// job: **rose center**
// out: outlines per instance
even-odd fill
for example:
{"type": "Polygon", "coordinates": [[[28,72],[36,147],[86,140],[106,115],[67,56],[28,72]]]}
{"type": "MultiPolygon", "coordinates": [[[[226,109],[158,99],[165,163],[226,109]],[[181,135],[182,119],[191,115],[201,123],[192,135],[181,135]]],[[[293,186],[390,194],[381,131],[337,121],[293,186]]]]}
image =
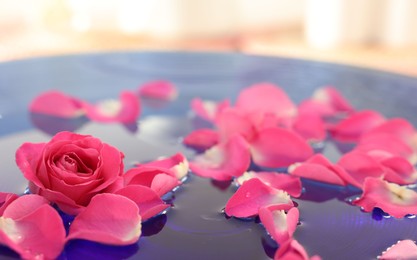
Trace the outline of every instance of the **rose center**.
{"type": "Polygon", "coordinates": [[[65,156],[61,157],[60,164],[63,169],[72,172],[78,172],[78,165],[77,161],[68,155],[63,155],[65,156]]]}

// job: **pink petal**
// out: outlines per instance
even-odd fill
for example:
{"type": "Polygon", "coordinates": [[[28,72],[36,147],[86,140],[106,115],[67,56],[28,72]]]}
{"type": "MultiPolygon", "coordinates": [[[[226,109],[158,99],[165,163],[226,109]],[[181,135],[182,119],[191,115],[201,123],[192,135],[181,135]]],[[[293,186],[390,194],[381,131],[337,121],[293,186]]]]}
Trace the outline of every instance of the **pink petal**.
{"type": "Polygon", "coordinates": [[[5,209],[15,200],[19,197],[18,195],[11,193],[6,193],[0,192],[0,217],[2,216],[5,209]]]}
{"type": "Polygon", "coordinates": [[[278,244],[282,244],[291,238],[297,226],[299,218],[299,213],[298,209],[294,207],[290,209],[285,214],[285,208],[281,205],[274,206],[264,207],[259,209],[259,215],[261,222],[264,226],[267,231],[271,236],[278,244]]]}
{"type": "Polygon", "coordinates": [[[98,103],[94,105],[84,102],[83,105],[86,110],[87,116],[90,120],[107,123],[112,122],[126,123],[126,124],[135,122],[139,116],[141,110],[139,101],[135,94],[131,92],[127,91],[123,91],[120,95],[119,100],[105,100],[98,103]]]}
{"type": "Polygon", "coordinates": [[[94,196],[87,208],[78,215],[71,224],[67,240],[76,239],[84,239],[105,244],[118,245],[128,245],[137,241],[141,234],[141,217],[139,214],[139,208],[133,201],[123,196],[112,194],[99,194],[99,195],[94,196]]]}
{"type": "Polygon", "coordinates": [[[302,114],[300,113],[297,117],[292,127],[293,130],[305,139],[310,142],[323,142],[326,137],[326,132],[325,125],[321,117],[317,115],[311,114],[302,114]]]}
{"type": "Polygon", "coordinates": [[[124,182],[126,186],[133,185],[140,185],[148,187],[155,191],[159,196],[162,196],[168,192],[172,191],[176,187],[180,185],[181,183],[176,177],[174,173],[168,169],[148,166],[143,166],[143,165],[131,169],[125,173],[124,178],[124,182]]]}
{"type": "Polygon", "coordinates": [[[47,201],[43,198],[37,195],[24,195],[11,203],[6,209],[3,216],[0,219],[0,244],[4,244],[20,254],[21,257],[27,259],[54,259],[59,255],[63,248],[65,243],[65,230],[61,218],[55,209],[48,205],[47,201]]]}
{"type": "Polygon", "coordinates": [[[310,114],[315,116],[319,116],[323,118],[336,116],[336,113],[332,107],[325,103],[323,103],[313,99],[306,99],[299,104],[298,109],[299,114],[310,114]]]}
{"type": "Polygon", "coordinates": [[[264,183],[276,189],[283,190],[293,197],[300,197],[302,190],[302,185],[299,177],[293,176],[287,174],[272,172],[256,172],[250,171],[245,173],[236,179],[237,183],[241,185],[246,181],[253,178],[256,178],[260,180],[264,183]]]}
{"type": "Polygon", "coordinates": [[[358,200],[353,201],[353,204],[360,206],[367,212],[372,211],[376,206],[385,212],[397,218],[401,218],[408,214],[417,214],[417,193],[414,191],[406,188],[406,187],[384,181],[378,178],[367,178],[364,183],[363,189],[363,193],[358,200]]]}
{"type": "Polygon", "coordinates": [[[65,118],[72,118],[77,117],[85,113],[82,106],[82,101],[58,91],[49,91],[43,93],[35,98],[31,103],[29,107],[30,112],[35,113],[45,114],[47,115],[65,118]]]}
{"type": "Polygon", "coordinates": [[[399,241],[395,244],[390,247],[385,251],[384,251],[380,257],[377,258],[380,260],[388,260],[399,259],[408,260],[417,259],[417,246],[414,241],[407,239],[408,240],[403,240],[399,241]]]}
{"type": "Polygon", "coordinates": [[[237,98],[236,104],[236,108],[247,113],[255,112],[265,114],[272,114],[278,117],[291,117],[295,115],[297,111],[297,108],[291,100],[283,90],[277,86],[270,83],[260,83],[244,89],[242,90],[237,98]]]}
{"type": "Polygon", "coordinates": [[[394,156],[380,161],[381,165],[390,169],[393,172],[387,172],[384,178],[387,181],[396,183],[401,185],[408,184],[414,184],[417,180],[417,173],[413,165],[407,160],[401,157],[396,157],[394,156]]]}
{"type": "Polygon", "coordinates": [[[414,137],[416,133],[416,131],[413,125],[408,121],[402,118],[395,118],[387,120],[378,126],[373,128],[369,131],[364,134],[364,136],[370,135],[381,134],[389,134],[394,135],[398,137],[407,143],[410,143],[414,137]]]}
{"type": "Polygon", "coordinates": [[[247,116],[249,115],[244,113],[234,108],[227,108],[222,111],[217,117],[215,123],[218,129],[221,141],[226,141],[233,136],[237,134],[241,135],[250,142],[254,137],[256,135],[257,129],[255,124],[253,124],[252,119],[247,116]]]}
{"type": "Polygon", "coordinates": [[[176,88],[171,82],[161,80],[159,81],[154,81],[146,83],[140,86],[138,90],[138,93],[140,97],[150,98],[162,100],[173,100],[178,96],[178,92],[176,88]]]}
{"type": "Polygon", "coordinates": [[[346,182],[351,184],[357,187],[361,188],[364,182],[367,177],[380,177],[382,178],[385,174],[385,170],[383,166],[375,159],[371,156],[361,152],[353,151],[342,156],[336,164],[340,166],[349,174],[346,176],[342,176],[346,182]]]}
{"type": "Polygon", "coordinates": [[[228,216],[232,216],[240,218],[251,217],[257,215],[260,208],[272,205],[282,205],[284,209],[288,209],[293,207],[293,203],[287,193],[283,191],[275,189],[265,184],[257,178],[253,178],[243,183],[235,193],[228,201],[225,208],[225,212],[228,216]]]}
{"type": "Polygon", "coordinates": [[[189,147],[200,150],[205,150],[219,143],[219,138],[220,140],[219,134],[218,132],[212,129],[197,129],[192,132],[186,136],[185,136],[182,143],[189,147]]]}
{"type": "Polygon", "coordinates": [[[177,178],[180,179],[184,178],[188,173],[189,169],[189,164],[187,158],[181,153],[176,153],[176,154],[170,157],[165,158],[142,164],[143,166],[152,167],[163,168],[172,171],[177,178]]]}
{"type": "Polygon", "coordinates": [[[275,168],[280,167],[287,167],[296,162],[303,162],[314,154],[312,149],[303,138],[291,131],[286,129],[276,127],[274,128],[270,128],[260,131],[256,138],[251,142],[252,148],[252,158],[256,164],[265,167],[275,168]]]}
{"type": "Polygon", "coordinates": [[[336,88],[330,86],[326,86],[316,90],[313,95],[313,99],[323,104],[325,104],[332,108],[334,112],[353,112],[354,110],[352,106],[341,94],[336,88]]]}
{"type": "Polygon", "coordinates": [[[194,98],[191,102],[191,108],[194,112],[195,114],[204,119],[210,122],[214,122],[218,115],[225,109],[229,107],[230,107],[230,101],[228,100],[227,99],[219,102],[204,100],[203,100],[199,98],[194,98]]]}
{"type": "Polygon", "coordinates": [[[351,115],[347,118],[341,121],[329,129],[330,133],[335,140],[342,142],[357,142],[362,134],[379,125],[383,123],[385,119],[382,115],[374,111],[368,110],[357,112],[351,115]]]}
{"type": "Polygon", "coordinates": [[[305,250],[302,245],[299,244],[296,240],[292,239],[291,239],[279,246],[279,247],[275,254],[274,259],[277,260],[318,260],[322,259],[318,256],[314,256],[310,258],[305,250]]]}
{"type": "Polygon", "coordinates": [[[16,163],[26,179],[34,183],[38,187],[44,187],[42,183],[39,179],[36,173],[37,171],[38,163],[42,154],[44,147],[46,143],[25,143],[20,146],[16,152],[16,163]]]}
{"type": "Polygon", "coordinates": [[[326,157],[321,154],[316,154],[303,163],[297,163],[292,165],[288,168],[288,172],[292,175],[305,178],[323,182],[339,185],[345,186],[347,184],[342,177],[347,174],[342,167],[338,165],[332,164],[326,157]]]}
{"type": "Polygon", "coordinates": [[[116,192],[116,194],[124,196],[136,203],[140,210],[140,214],[142,221],[144,221],[162,212],[167,209],[170,205],[166,204],[162,201],[157,193],[150,188],[145,186],[137,185],[130,185],[116,192]]]}
{"type": "Polygon", "coordinates": [[[241,135],[234,135],[225,143],[220,144],[206,150],[204,154],[197,155],[191,163],[190,161],[190,169],[199,176],[211,178],[218,180],[229,180],[233,177],[237,177],[241,175],[246,171],[250,164],[250,156],[248,144],[241,135]]]}

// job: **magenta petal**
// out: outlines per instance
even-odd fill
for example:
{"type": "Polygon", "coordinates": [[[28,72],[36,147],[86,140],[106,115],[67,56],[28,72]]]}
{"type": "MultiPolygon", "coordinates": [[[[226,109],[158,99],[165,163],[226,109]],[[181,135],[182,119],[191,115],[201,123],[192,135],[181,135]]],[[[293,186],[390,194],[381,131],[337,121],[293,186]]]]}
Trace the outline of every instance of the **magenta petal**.
{"type": "Polygon", "coordinates": [[[25,143],[20,146],[16,152],[16,163],[19,168],[23,174],[25,178],[39,187],[43,187],[43,186],[36,173],[39,161],[42,154],[43,148],[44,150],[45,143],[25,143]]]}
{"type": "Polygon", "coordinates": [[[172,171],[177,178],[177,179],[181,179],[185,177],[187,174],[189,170],[189,164],[187,158],[181,153],[176,153],[176,154],[170,157],[165,158],[153,161],[143,164],[141,165],[149,167],[163,168],[172,171]]]}
{"type": "Polygon", "coordinates": [[[48,91],[36,97],[31,103],[29,107],[30,112],[35,113],[39,113],[54,116],[66,118],[71,118],[79,116],[85,113],[84,112],[81,101],[73,97],[67,95],[58,91],[48,91]]]}
{"type": "Polygon", "coordinates": [[[140,209],[140,214],[143,222],[144,221],[162,212],[167,209],[170,205],[166,204],[161,200],[159,196],[155,191],[148,187],[139,185],[130,185],[116,192],[118,194],[126,197],[130,199],[137,204],[140,209]]]}
{"type": "Polygon", "coordinates": [[[84,211],[77,215],[70,227],[69,234],[66,240],[75,239],[84,239],[105,244],[118,245],[128,245],[137,241],[141,234],[141,218],[138,207],[133,201],[126,197],[114,194],[99,194],[94,197],[84,211]]]}
{"type": "Polygon", "coordinates": [[[292,127],[293,130],[305,139],[310,142],[319,142],[323,141],[326,137],[326,132],[325,125],[322,118],[320,116],[312,114],[299,114],[296,119],[292,127]]]}
{"type": "Polygon", "coordinates": [[[197,129],[192,132],[186,136],[185,136],[182,143],[189,147],[200,150],[205,150],[219,143],[219,133],[216,131],[212,129],[197,129]]]}
{"type": "Polygon", "coordinates": [[[273,168],[282,167],[287,167],[292,164],[298,162],[303,162],[314,154],[312,149],[303,138],[291,131],[286,129],[275,127],[277,128],[270,128],[260,131],[258,135],[251,143],[252,157],[255,163],[261,166],[273,168]]]}
{"type": "Polygon", "coordinates": [[[381,256],[378,257],[379,260],[388,260],[399,259],[408,260],[417,259],[417,246],[414,241],[408,239],[406,240],[402,240],[393,245],[383,252],[381,256]]]}
{"type": "Polygon", "coordinates": [[[353,204],[360,206],[367,212],[371,211],[376,207],[397,218],[401,218],[408,214],[417,214],[417,193],[414,191],[405,187],[376,178],[367,178],[364,183],[362,196],[357,200],[353,201],[353,204]]]}
{"type": "Polygon", "coordinates": [[[283,208],[286,209],[293,207],[293,203],[291,199],[287,193],[281,190],[275,189],[265,184],[256,178],[244,182],[228,201],[225,208],[225,212],[228,216],[232,216],[240,218],[252,217],[258,214],[259,208],[273,205],[283,205],[283,208]]]}
{"type": "Polygon", "coordinates": [[[234,108],[227,108],[220,113],[217,117],[215,123],[218,129],[220,137],[220,141],[226,141],[234,135],[239,134],[243,136],[246,140],[250,142],[254,137],[256,133],[257,129],[255,125],[253,124],[253,120],[246,114],[234,108]]]}
{"type": "Polygon", "coordinates": [[[314,256],[310,258],[305,250],[302,245],[299,244],[296,240],[292,239],[291,239],[286,242],[279,246],[279,247],[275,254],[274,259],[275,260],[319,260],[322,259],[318,256],[314,256]]]}
{"type": "Polygon", "coordinates": [[[250,171],[245,173],[235,180],[240,186],[246,181],[253,178],[258,178],[264,183],[276,189],[283,190],[293,197],[300,197],[302,190],[302,185],[299,177],[289,175],[289,174],[280,173],[272,172],[256,172],[250,171]]]}
{"type": "Polygon", "coordinates": [[[281,205],[274,206],[264,207],[259,209],[259,215],[261,222],[264,226],[267,231],[271,236],[278,244],[282,244],[291,238],[297,226],[299,218],[299,213],[298,209],[294,207],[290,209],[285,214],[285,208],[281,205]]]}
{"type": "Polygon", "coordinates": [[[242,90],[237,98],[236,104],[236,108],[247,113],[251,113],[253,112],[265,114],[271,114],[275,115],[279,117],[291,117],[295,115],[297,111],[297,108],[291,100],[283,90],[277,86],[270,83],[261,83],[242,90]]]}
{"type": "Polygon", "coordinates": [[[336,88],[329,86],[325,87],[323,87],[315,91],[313,95],[313,99],[323,104],[325,104],[332,108],[335,112],[353,112],[354,110],[352,106],[341,94],[336,88]]]}
{"type": "Polygon", "coordinates": [[[218,180],[229,180],[233,177],[237,177],[241,175],[246,171],[250,164],[250,156],[248,144],[241,135],[234,135],[225,143],[214,146],[210,149],[206,150],[204,154],[197,155],[191,163],[190,161],[190,169],[199,176],[211,178],[218,180]]]}
{"type": "Polygon", "coordinates": [[[163,100],[173,100],[178,96],[178,92],[176,88],[171,82],[161,80],[159,81],[154,81],[146,83],[140,86],[138,92],[139,96],[149,98],[163,100]]]}
{"type": "Polygon", "coordinates": [[[392,118],[394,119],[390,119],[376,127],[372,128],[370,131],[366,132],[365,136],[369,135],[382,134],[387,134],[394,135],[398,137],[404,141],[408,143],[410,143],[414,137],[416,133],[416,131],[413,125],[408,121],[402,118],[392,118]]]}
{"type": "Polygon", "coordinates": [[[11,203],[19,197],[18,195],[11,193],[6,193],[0,192],[0,217],[3,215],[4,211],[10,204],[11,203]]]}
{"type": "Polygon", "coordinates": [[[364,110],[351,115],[347,118],[341,121],[329,129],[330,133],[335,140],[343,142],[357,142],[362,134],[379,125],[383,123],[385,119],[382,115],[374,111],[368,110],[364,110]]]}
{"type": "Polygon", "coordinates": [[[45,199],[37,195],[25,195],[13,201],[6,209],[3,216],[0,219],[0,244],[4,244],[20,254],[23,259],[54,259],[59,255],[63,248],[65,243],[65,230],[61,218],[55,209],[48,205],[45,199]]]}
{"type": "Polygon", "coordinates": [[[384,179],[388,181],[403,185],[406,184],[414,184],[417,180],[417,173],[413,165],[407,160],[401,157],[392,156],[394,157],[387,158],[380,161],[381,165],[390,169],[391,171],[387,172],[384,179]]]}
{"type": "Polygon", "coordinates": [[[105,100],[98,103],[94,105],[84,102],[83,105],[86,110],[88,118],[94,121],[107,123],[111,122],[128,123],[135,123],[139,115],[141,110],[139,101],[135,94],[131,92],[127,91],[123,91],[120,95],[119,100],[105,100]]]}
{"type": "Polygon", "coordinates": [[[357,187],[361,188],[365,179],[368,177],[378,177],[382,178],[385,174],[385,170],[383,166],[375,159],[369,155],[356,151],[352,151],[354,152],[347,153],[341,157],[337,164],[343,168],[349,175],[342,176],[346,182],[351,184],[357,187]]]}
{"type": "Polygon", "coordinates": [[[347,174],[342,167],[333,164],[325,157],[321,154],[316,154],[303,163],[297,163],[292,165],[288,168],[288,172],[292,175],[305,178],[323,182],[339,185],[345,186],[347,184],[341,176],[345,176],[347,174]]]}
{"type": "Polygon", "coordinates": [[[205,100],[203,100],[199,98],[194,98],[191,102],[191,107],[195,114],[204,119],[210,122],[214,122],[217,117],[222,111],[230,106],[230,101],[226,99],[220,102],[211,101],[205,100]]]}

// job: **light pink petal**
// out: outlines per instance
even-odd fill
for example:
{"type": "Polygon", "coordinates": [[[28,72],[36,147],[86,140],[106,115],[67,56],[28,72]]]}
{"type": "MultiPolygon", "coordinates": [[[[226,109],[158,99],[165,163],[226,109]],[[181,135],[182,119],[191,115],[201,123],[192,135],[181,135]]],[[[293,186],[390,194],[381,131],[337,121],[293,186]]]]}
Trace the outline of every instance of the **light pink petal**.
{"type": "Polygon", "coordinates": [[[174,172],[170,170],[165,168],[146,166],[141,165],[135,168],[130,169],[124,176],[124,182],[126,186],[133,185],[140,185],[148,187],[155,191],[159,196],[162,196],[173,189],[182,183],[176,177],[174,172]]]}
{"type": "Polygon", "coordinates": [[[58,91],[48,91],[36,97],[31,103],[29,107],[30,112],[35,113],[45,114],[47,115],[65,118],[72,118],[77,117],[85,113],[82,106],[82,101],[58,91]]]}
{"type": "Polygon", "coordinates": [[[191,102],[191,108],[194,112],[195,114],[204,119],[210,122],[214,122],[218,115],[225,109],[229,107],[230,107],[230,101],[228,99],[218,102],[206,100],[203,100],[199,98],[194,98],[191,102]]]}
{"type": "Polygon", "coordinates": [[[366,178],[369,177],[383,178],[386,172],[383,166],[375,159],[371,156],[361,152],[353,151],[342,156],[337,164],[345,170],[349,174],[341,177],[348,183],[357,187],[361,188],[366,178]]]}
{"type": "Polygon", "coordinates": [[[405,119],[401,118],[392,118],[394,119],[390,119],[376,127],[373,128],[364,134],[364,137],[368,135],[383,134],[389,134],[394,135],[398,137],[407,143],[411,142],[415,135],[416,131],[414,127],[410,122],[405,119]]]}
{"type": "Polygon", "coordinates": [[[239,135],[235,135],[226,142],[215,146],[207,150],[202,154],[196,156],[192,162],[190,162],[190,169],[196,174],[203,177],[212,178],[216,180],[229,180],[233,177],[237,177],[241,175],[246,171],[250,164],[250,154],[248,145],[244,138],[239,135]]]}
{"type": "Polygon", "coordinates": [[[319,116],[323,118],[336,116],[336,113],[334,109],[326,103],[323,103],[313,99],[306,99],[299,104],[298,109],[298,113],[301,114],[308,114],[316,116],[319,116]]]}
{"type": "Polygon", "coordinates": [[[4,244],[20,254],[21,257],[27,259],[54,259],[59,255],[63,248],[65,243],[65,230],[61,218],[55,209],[48,205],[45,199],[36,195],[24,195],[11,203],[6,209],[3,216],[0,219],[0,244],[4,244]]]}
{"type": "Polygon", "coordinates": [[[237,98],[236,104],[236,108],[242,111],[249,113],[255,112],[265,114],[272,114],[278,117],[292,117],[296,115],[297,109],[295,105],[283,90],[277,86],[270,83],[260,83],[244,89],[242,90],[237,98]]]}
{"type": "Polygon", "coordinates": [[[338,165],[332,164],[328,159],[321,154],[316,154],[303,163],[297,163],[292,165],[288,168],[288,172],[292,175],[305,178],[323,182],[339,185],[345,186],[347,184],[342,177],[348,174],[338,165]]]}
{"type": "Polygon", "coordinates": [[[94,105],[84,102],[82,106],[86,109],[87,116],[90,120],[107,123],[113,122],[126,123],[135,123],[140,114],[141,110],[140,104],[138,99],[134,93],[127,91],[123,91],[120,95],[119,100],[104,100],[94,105]]]}
{"type": "Polygon", "coordinates": [[[139,185],[130,185],[116,192],[116,194],[124,196],[135,202],[140,209],[140,215],[143,221],[144,221],[162,212],[167,209],[170,205],[166,204],[162,201],[160,197],[155,191],[148,187],[139,185]]]}
{"type": "Polygon", "coordinates": [[[189,170],[189,164],[187,158],[181,153],[177,153],[173,155],[173,156],[153,161],[143,164],[142,163],[143,166],[152,167],[163,168],[172,171],[177,178],[180,179],[184,178],[187,174],[189,170]]]}
{"type": "Polygon", "coordinates": [[[251,142],[252,160],[258,165],[265,167],[275,168],[280,167],[287,167],[296,162],[302,162],[304,161],[313,155],[313,150],[304,139],[297,134],[289,130],[276,127],[274,128],[270,128],[260,131],[256,138],[251,142]]]}
{"type": "Polygon", "coordinates": [[[112,194],[100,194],[98,195],[94,196],[87,208],[78,215],[71,224],[67,240],[76,239],[84,239],[96,242],[113,245],[128,245],[137,241],[141,234],[141,218],[138,206],[131,200],[123,196],[112,194]]]}
{"type": "Polygon", "coordinates": [[[293,207],[293,203],[291,199],[287,193],[281,190],[275,189],[265,184],[260,180],[256,178],[247,181],[242,184],[235,193],[228,201],[225,208],[225,213],[230,216],[241,218],[252,217],[258,214],[259,208],[273,205],[282,205],[286,209],[293,207]]]}
{"type": "Polygon", "coordinates": [[[387,172],[384,179],[388,181],[403,185],[406,184],[411,184],[417,182],[417,173],[413,165],[407,160],[401,157],[394,156],[380,161],[381,165],[390,169],[393,172],[387,172]]]}
{"type": "Polygon", "coordinates": [[[139,85],[138,93],[140,97],[142,97],[163,100],[174,100],[178,95],[178,93],[177,88],[170,82],[161,80],[159,81],[154,81],[146,83],[140,86],[139,85]]]}
{"type": "Polygon", "coordinates": [[[326,137],[326,129],[323,120],[320,116],[312,114],[302,114],[300,113],[297,117],[292,127],[293,130],[301,136],[308,141],[313,143],[316,142],[323,142],[326,137]]]}
{"type": "Polygon", "coordinates": [[[353,112],[354,110],[352,106],[342,95],[336,88],[329,86],[325,87],[323,87],[315,91],[312,98],[317,101],[321,103],[326,104],[330,107],[336,112],[353,112]]]}
{"type": "Polygon", "coordinates": [[[185,136],[182,143],[189,147],[200,150],[205,150],[219,143],[219,138],[220,140],[219,134],[218,132],[212,129],[197,129],[192,132],[186,136],[185,136]]]}
{"type": "Polygon", "coordinates": [[[240,186],[246,181],[253,178],[258,178],[264,183],[276,189],[283,190],[293,197],[300,197],[302,190],[302,185],[299,177],[293,176],[288,174],[273,172],[258,172],[250,171],[245,173],[236,179],[236,181],[240,186]]]}
{"type": "Polygon", "coordinates": [[[264,207],[259,209],[259,215],[261,222],[264,226],[267,231],[271,236],[278,244],[282,244],[291,238],[297,226],[299,218],[299,213],[298,209],[294,207],[290,209],[285,214],[285,208],[281,205],[274,206],[264,207]]]}
{"type": "Polygon", "coordinates": [[[385,119],[382,115],[374,111],[369,110],[365,110],[353,114],[338,123],[329,129],[330,133],[335,140],[342,142],[357,142],[362,134],[379,125],[383,123],[385,119]]]}
{"type": "Polygon", "coordinates": [[[305,250],[302,245],[299,244],[296,240],[292,239],[291,239],[279,246],[279,247],[275,254],[274,259],[275,260],[318,260],[322,259],[318,256],[314,256],[310,258],[305,250]]]}
{"type": "Polygon", "coordinates": [[[401,138],[389,133],[376,133],[374,134],[368,134],[362,138],[360,140],[356,148],[358,150],[364,151],[366,152],[374,150],[382,150],[390,153],[394,155],[400,156],[405,158],[411,160],[415,157],[415,153],[413,147],[408,144],[401,138]]]}
{"type": "Polygon", "coordinates": [[[19,197],[18,195],[11,193],[6,193],[0,192],[0,217],[3,215],[4,211],[10,204],[11,203],[19,197]]]}
{"type": "Polygon", "coordinates": [[[226,141],[233,136],[237,134],[241,135],[250,142],[256,134],[257,128],[255,124],[253,124],[253,118],[248,117],[248,114],[243,113],[235,108],[227,108],[222,111],[217,117],[215,123],[218,129],[219,134],[220,138],[220,141],[226,141]]]}
{"type": "Polygon", "coordinates": [[[384,251],[380,257],[377,258],[380,260],[392,260],[396,259],[409,260],[417,259],[417,246],[414,241],[407,239],[408,240],[403,240],[399,241],[395,244],[390,247],[385,251],[384,251]]]}
{"type": "Polygon", "coordinates": [[[414,191],[405,187],[376,178],[367,178],[364,183],[363,189],[363,193],[358,200],[353,201],[353,204],[360,206],[367,212],[372,211],[376,206],[385,212],[397,218],[401,218],[408,214],[417,214],[417,193],[414,191]]]}

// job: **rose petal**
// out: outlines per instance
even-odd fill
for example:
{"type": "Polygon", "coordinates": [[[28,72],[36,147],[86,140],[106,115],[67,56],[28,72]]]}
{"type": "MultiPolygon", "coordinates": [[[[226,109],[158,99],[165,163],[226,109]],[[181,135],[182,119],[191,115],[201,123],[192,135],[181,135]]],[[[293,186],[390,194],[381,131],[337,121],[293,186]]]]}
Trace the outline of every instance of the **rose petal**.
{"type": "Polygon", "coordinates": [[[317,115],[311,114],[302,114],[300,113],[297,117],[292,127],[293,130],[305,139],[310,142],[322,142],[326,137],[326,132],[325,125],[321,117],[317,115]]]}
{"type": "Polygon", "coordinates": [[[278,117],[291,117],[295,115],[297,111],[297,108],[291,100],[283,90],[277,86],[270,83],[261,83],[242,90],[237,98],[236,103],[236,108],[247,113],[255,112],[265,114],[272,114],[278,117]]]}
{"type": "Polygon", "coordinates": [[[85,113],[82,106],[82,101],[58,91],[47,91],[36,97],[31,103],[29,107],[29,111],[33,113],[38,113],[45,114],[58,117],[67,118],[72,118],[77,117],[85,113]]]}
{"type": "Polygon", "coordinates": [[[282,244],[291,238],[297,226],[299,218],[299,213],[298,209],[294,207],[290,209],[285,214],[285,208],[281,205],[274,206],[264,207],[259,209],[259,215],[261,222],[264,226],[267,231],[271,236],[278,244],[282,244]]]}
{"type": "Polygon", "coordinates": [[[36,195],[25,195],[15,200],[5,209],[4,214],[0,219],[0,244],[4,244],[20,254],[21,257],[27,259],[55,259],[63,249],[65,241],[65,230],[61,218],[55,209],[48,205],[45,199],[36,195]]]}
{"type": "Polygon", "coordinates": [[[302,185],[299,177],[293,176],[287,174],[272,172],[258,172],[250,171],[245,173],[236,179],[236,181],[240,186],[246,181],[253,178],[256,178],[260,180],[264,183],[276,189],[283,190],[293,197],[300,197],[302,190],[302,185]]]}
{"type": "Polygon", "coordinates": [[[237,177],[241,175],[246,171],[250,164],[250,156],[248,144],[239,134],[232,137],[225,143],[214,146],[203,153],[205,154],[197,155],[191,163],[190,161],[190,169],[199,176],[211,178],[218,180],[229,180],[233,177],[237,177]]]}
{"type": "Polygon", "coordinates": [[[191,102],[191,108],[194,112],[195,114],[204,119],[210,122],[214,122],[217,117],[222,111],[230,106],[230,102],[228,99],[218,102],[206,100],[203,100],[199,98],[194,98],[191,102]]]}
{"type": "Polygon", "coordinates": [[[250,142],[256,134],[257,130],[256,125],[253,124],[252,120],[247,116],[249,115],[244,113],[234,108],[227,108],[222,111],[217,117],[215,123],[218,129],[219,135],[221,141],[226,141],[230,139],[233,135],[239,134],[243,136],[246,140],[250,142]]]}
{"type": "Polygon", "coordinates": [[[162,196],[173,189],[181,184],[181,183],[169,169],[154,167],[146,166],[142,165],[135,168],[129,169],[124,176],[124,182],[126,186],[133,185],[142,185],[150,188],[156,192],[160,196],[162,196]]]}
{"type": "Polygon", "coordinates": [[[407,160],[401,157],[394,156],[380,161],[381,165],[388,168],[393,171],[387,172],[384,178],[387,181],[396,183],[401,185],[408,184],[414,184],[417,180],[417,173],[413,165],[407,160]]]}
{"type": "Polygon", "coordinates": [[[67,240],[76,239],[84,239],[105,244],[118,245],[128,245],[137,241],[141,234],[141,218],[138,206],[131,200],[123,196],[114,194],[99,194],[93,198],[87,208],[78,215],[71,224],[67,240]]]}
{"type": "Polygon", "coordinates": [[[177,178],[180,179],[184,178],[188,173],[189,169],[189,164],[187,158],[181,153],[176,153],[175,155],[166,158],[160,159],[146,163],[141,165],[149,167],[153,167],[162,168],[172,171],[177,178]]]}
{"type": "Polygon", "coordinates": [[[342,95],[337,89],[331,86],[326,86],[328,87],[323,87],[316,90],[313,94],[313,95],[312,99],[328,106],[335,112],[333,113],[344,112],[353,112],[354,110],[352,106],[342,95]]]}
{"type": "Polygon", "coordinates": [[[5,209],[15,200],[19,197],[18,195],[11,193],[6,193],[0,192],[0,216],[2,216],[4,212],[5,209]]]}
{"type": "Polygon", "coordinates": [[[281,245],[280,246],[276,252],[274,258],[276,260],[318,260],[322,259],[318,256],[314,256],[310,258],[305,250],[302,245],[299,244],[296,240],[292,239],[291,239],[281,245]]]}
{"type": "Polygon", "coordinates": [[[162,212],[167,209],[170,205],[166,204],[162,201],[157,193],[150,188],[145,186],[137,185],[130,185],[116,192],[116,194],[124,196],[135,202],[140,209],[140,214],[142,221],[144,221],[162,212]]]}
{"type": "Polygon", "coordinates": [[[408,214],[417,214],[417,194],[416,192],[405,187],[376,178],[366,178],[363,187],[363,193],[358,200],[353,201],[353,204],[362,207],[367,212],[371,212],[376,206],[385,212],[397,218],[401,218],[408,214]]]}
{"type": "Polygon", "coordinates": [[[389,134],[394,135],[398,137],[407,143],[410,143],[414,137],[416,133],[416,131],[413,125],[408,121],[402,118],[393,118],[384,122],[378,126],[371,129],[367,132],[364,134],[364,138],[369,135],[384,134],[389,134]]]}
{"type": "Polygon", "coordinates": [[[218,132],[212,129],[197,129],[192,132],[186,136],[185,136],[183,140],[183,144],[189,147],[199,150],[205,150],[219,143],[219,138],[220,140],[219,134],[218,132]]]}
{"type": "Polygon", "coordinates": [[[156,81],[148,82],[140,86],[138,90],[138,93],[140,97],[150,98],[162,100],[173,100],[178,96],[178,92],[176,88],[172,83],[167,81],[159,80],[160,81],[156,81]]]}
{"type": "Polygon", "coordinates": [[[297,163],[292,165],[288,168],[288,172],[292,175],[305,178],[323,182],[339,185],[345,186],[347,184],[342,177],[347,175],[344,169],[338,165],[333,164],[325,157],[321,154],[316,154],[303,163],[297,163]]]}
{"type": "Polygon", "coordinates": [[[371,156],[361,152],[353,151],[342,156],[336,164],[340,166],[349,174],[341,177],[347,182],[357,187],[361,188],[364,182],[367,177],[383,177],[386,172],[383,166],[375,159],[371,156]]]}
{"type": "Polygon", "coordinates": [[[251,143],[252,158],[255,163],[261,166],[273,168],[286,167],[296,162],[303,162],[314,154],[312,149],[303,138],[291,131],[286,129],[275,127],[277,128],[268,128],[260,131],[256,138],[251,143]]]}
{"type": "Polygon", "coordinates": [[[383,123],[385,119],[382,115],[374,111],[370,110],[366,110],[358,112],[351,115],[345,119],[339,122],[335,125],[329,129],[330,133],[335,140],[342,142],[357,142],[362,134],[379,125],[383,123]]]}
{"type": "Polygon", "coordinates": [[[87,117],[91,120],[99,122],[103,122],[108,123],[113,122],[126,123],[126,124],[135,122],[139,116],[141,110],[139,101],[135,94],[131,92],[127,91],[123,91],[120,95],[119,100],[105,100],[93,105],[86,102],[83,103],[83,107],[85,108],[87,117]]]}
{"type": "Polygon", "coordinates": [[[260,208],[272,205],[282,205],[286,209],[293,207],[293,203],[290,198],[288,194],[284,191],[275,189],[265,184],[256,178],[244,182],[228,201],[225,208],[225,212],[228,216],[232,216],[240,218],[251,217],[257,215],[260,208]]]}
{"type": "Polygon", "coordinates": [[[26,179],[34,183],[38,187],[45,187],[39,179],[36,173],[37,171],[38,163],[40,160],[45,143],[25,143],[20,146],[16,152],[16,163],[26,179]]]}
{"type": "Polygon", "coordinates": [[[406,240],[402,240],[393,245],[383,252],[381,256],[378,257],[379,260],[388,260],[399,259],[408,260],[417,259],[417,246],[414,241],[407,239],[406,240]]]}

